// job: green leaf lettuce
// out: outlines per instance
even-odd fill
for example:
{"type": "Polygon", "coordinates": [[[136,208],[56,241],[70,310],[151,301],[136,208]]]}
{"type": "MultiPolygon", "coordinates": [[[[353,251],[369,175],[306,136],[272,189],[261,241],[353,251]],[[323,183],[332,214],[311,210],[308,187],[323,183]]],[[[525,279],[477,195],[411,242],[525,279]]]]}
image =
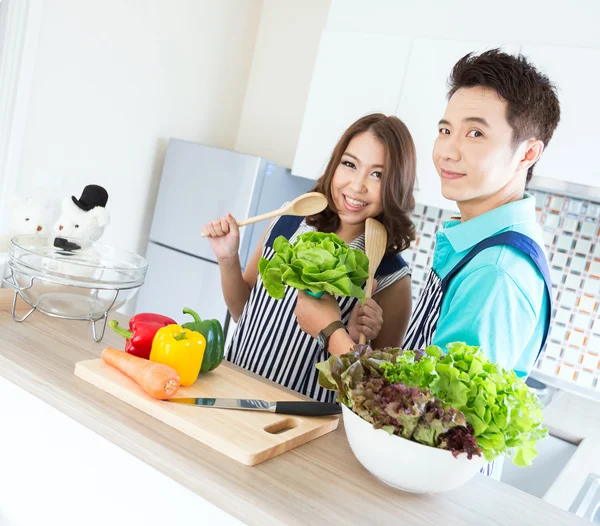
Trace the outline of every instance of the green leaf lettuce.
{"type": "Polygon", "coordinates": [[[258,267],[262,281],[269,294],[276,299],[283,299],[286,285],[303,291],[315,293],[325,292],[337,296],[351,296],[364,301],[365,295],[362,288],[368,277],[368,257],[361,251],[350,248],[334,233],[309,232],[302,235],[292,244],[283,236],[279,236],[274,242],[273,247],[275,254],[271,260],[261,258],[258,267]]]}

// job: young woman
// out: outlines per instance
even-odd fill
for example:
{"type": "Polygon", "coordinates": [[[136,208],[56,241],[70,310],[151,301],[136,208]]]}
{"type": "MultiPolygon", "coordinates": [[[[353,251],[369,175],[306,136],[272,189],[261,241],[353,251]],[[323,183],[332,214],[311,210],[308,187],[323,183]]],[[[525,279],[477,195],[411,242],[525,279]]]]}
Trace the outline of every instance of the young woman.
{"type": "Polygon", "coordinates": [[[282,217],[270,223],[243,274],[238,256],[239,233],[235,219],[230,215],[204,226],[202,231],[208,235],[220,267],[223,293],[231,315],[238,324],[226,356],[229,361],[317,400],[334,401],[336,393],[319,387],[316,363],[328,358],[328,330],[314,338],[302,331],[295,318],[294,311],[299,291],[288,286],[283,300],[272,299],[267,293],[258,274],[258,262],[261,256],[270,259],[274,254],[272,246],[276,237],[283,235],[293,242],[301,234],[311,231],[334,232],[352,248],[364,250],[364,235],[366,218],[377,218],[386,228],[388,235],[388,250],[376,274],[377,286],[375,296],[362,307],[356,298],[336,298],[341,314],[341,320],[351,339],[357,343],[361,332],[377,347],[398,346],[403,340],[411,312],[411,286],[409,269],[399,254],[415,238],[411,216],[414,206],[413,189],[416,176],[416,155],[413,140],[407,128],[397,117],[373,114],[361,118],[348,128],[336,146],[323,176],[317,182],[315,190],[324,194],[328,200],[328,207],[319,214],[305,218],[282,217]]]}

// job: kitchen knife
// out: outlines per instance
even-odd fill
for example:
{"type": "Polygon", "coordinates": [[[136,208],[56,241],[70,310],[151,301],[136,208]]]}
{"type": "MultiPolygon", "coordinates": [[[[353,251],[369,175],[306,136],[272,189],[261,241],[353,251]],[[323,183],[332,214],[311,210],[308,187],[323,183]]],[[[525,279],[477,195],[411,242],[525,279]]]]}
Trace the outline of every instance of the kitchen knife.
{"type": "Polygon", "coordinates": [[[215,408],[260,411],[282,414],[302,416],[327,416],[341,413],[341,408],[338,404],[307,401],[286,401],[270,402],[261,400],[245,399],[205,398],[173,398],[165,401],[167,402],[204,407],[210,407],[215,408]]]}

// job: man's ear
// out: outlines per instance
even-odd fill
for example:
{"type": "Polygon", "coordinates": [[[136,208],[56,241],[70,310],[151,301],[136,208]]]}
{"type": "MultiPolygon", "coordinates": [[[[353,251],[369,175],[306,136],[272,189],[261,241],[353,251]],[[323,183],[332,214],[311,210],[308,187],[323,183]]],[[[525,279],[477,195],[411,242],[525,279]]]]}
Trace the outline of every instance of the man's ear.
{"type": "Polygon", "coordinates": [[[531,166],[537,162],[543,152],[544,148],[544,143],[540,140],[532,139],[527,141],[526,140],[522,147],[524,150],[519,166],[520,170],[527,172],[531,166]]]}
{"type": "Polygon", "coordinates": [[[104,207],[98,206],[94,208],[88,213],[92,214],[97,220],[100,227],[104,227],[108,225],[110,221],[110,214],[104,207]]]}

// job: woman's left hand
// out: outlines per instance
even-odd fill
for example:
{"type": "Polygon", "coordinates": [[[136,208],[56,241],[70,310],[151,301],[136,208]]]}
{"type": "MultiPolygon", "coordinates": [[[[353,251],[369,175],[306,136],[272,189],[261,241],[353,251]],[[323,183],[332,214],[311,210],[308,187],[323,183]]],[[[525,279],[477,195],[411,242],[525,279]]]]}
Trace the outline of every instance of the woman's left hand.
{"type": "Polygon", "coordinates": [[[373,298],[368,298],[363,306],[360,301],[352,311],[348,325],[348,332],[353,341],[358,344],[361,333],[365,335],[368,341],[376,339],[383,325],[383,310],[373,298]]]}
{"type": "Polygon", "coordinates": [[[298,323],[303,331],[315,338],[317,337],[319,332],[335,321],[339,321],[341,318],[340,308],[336,299],[329,294],[325,294],[319,299],[310,296],[302,291],[298,291],[298,296],[295,313],[298,323]]]}

